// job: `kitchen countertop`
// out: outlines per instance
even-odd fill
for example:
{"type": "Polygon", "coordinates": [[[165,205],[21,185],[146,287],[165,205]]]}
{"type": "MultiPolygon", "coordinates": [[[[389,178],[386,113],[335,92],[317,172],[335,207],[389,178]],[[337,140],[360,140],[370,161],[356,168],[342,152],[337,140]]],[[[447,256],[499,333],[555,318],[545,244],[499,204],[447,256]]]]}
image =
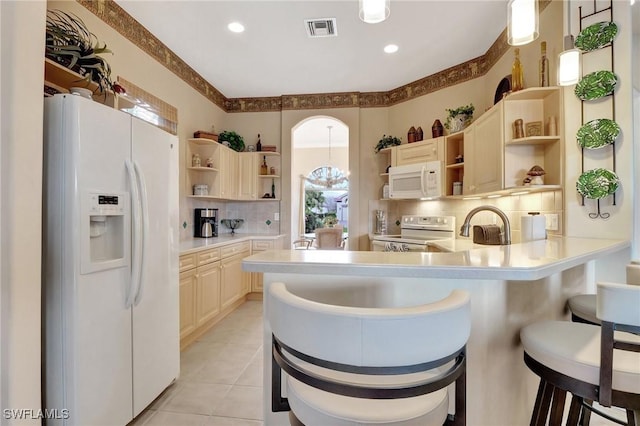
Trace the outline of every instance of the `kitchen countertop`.
{"type": "Polygon", "coordinates": [[[548,276],[629,247],[631,242],[623,240],[564,237],[555,237],[550,239],[502,246],[479,246],[468,240],[453,240],[447,248],[445,242],[440,242],[442,249],[450,252],[433,253],[411,252],[338,251],[328,250],[271,250],[253,255],[242,260],[244,271],[259,272],[340,275],[469,279],[534,280],[548,276]]]}
{"type": "Polygon", "coordinates": [[[229,232],[224,234],[219,234],[219,237],[203,238],[193,238],[180,241],[180,255],[190,254],[205,249],[220,247],[230,244],[253,240],[254,239],[271,239],[275,240],[284,236],[284,234],[263,234],[237,233],[232,236],[229,232]]]}

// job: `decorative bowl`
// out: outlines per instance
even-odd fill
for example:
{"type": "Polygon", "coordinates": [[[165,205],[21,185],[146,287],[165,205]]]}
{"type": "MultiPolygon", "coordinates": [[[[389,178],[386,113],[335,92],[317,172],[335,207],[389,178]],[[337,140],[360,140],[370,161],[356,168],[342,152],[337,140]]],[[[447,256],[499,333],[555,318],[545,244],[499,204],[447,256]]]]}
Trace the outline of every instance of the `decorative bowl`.
{"type": "Polygon", "coordinates": [[[235,234],[235,229],[236,229],[240,228],[244,221],[244,219],[221,219],[221,223],[228,228],[231,229],[231,234],[235,234]]]}

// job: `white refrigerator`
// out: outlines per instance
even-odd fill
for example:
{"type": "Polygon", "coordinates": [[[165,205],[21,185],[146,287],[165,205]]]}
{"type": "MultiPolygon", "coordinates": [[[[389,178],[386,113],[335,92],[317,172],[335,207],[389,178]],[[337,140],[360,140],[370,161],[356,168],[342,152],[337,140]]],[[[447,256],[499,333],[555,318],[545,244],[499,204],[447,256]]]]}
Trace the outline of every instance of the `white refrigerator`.
{"type": "Polygon", "coordinates": [[[178,141],[175,136],[125,113],[76,95],[57,95],[45,100],[45,120],[43,214],[43,374],[44,407],[55,411],[57,419],[48,424],[83,425],[126,425],[179,376],[178,177],[178,141]]]}

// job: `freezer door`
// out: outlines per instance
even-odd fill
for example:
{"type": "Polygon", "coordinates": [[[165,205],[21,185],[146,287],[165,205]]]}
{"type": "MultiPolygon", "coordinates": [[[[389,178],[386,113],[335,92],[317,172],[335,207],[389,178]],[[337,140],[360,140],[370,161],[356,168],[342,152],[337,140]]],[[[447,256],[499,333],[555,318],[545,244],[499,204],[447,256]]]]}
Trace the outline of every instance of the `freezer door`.
{"type": "MultiPolygon", "coordinates": [[[[69,418],[64,423],[75,425],[102,425],[125,424],[132,420],[131,311],[125,304],[129,285],[130,265],[128,257],[123,265],[84,273],[81,269],[83,238],[92,239],[111,232],[110,223],[91,232],[88,214],[82,206],[88,193],[123,195],[122,202],[128,205],[126,176],[124,163],[130,152],[130,119],[127,115],[87,99],[72,95],[58,95],[46,103],[46,193],[43,214],[45,220],[44,239],[45,274],[43,278],[45,322],[45,408],[69,409],[69,418]]],[[[124,247],[130,246],[128,217],[119,224],[123,229],[124,247]]]]}
{"type": "Polygon", "coordinates": [[[135,297],[133,311],[133,368],[134,416],[138,414],[179,376],[179,325],[178,228],[179,224],[178,177],[178,138],[138,119],[132,118],[132,157],[141,186],[144,228],[142,277],[140,288],[135,297]]]}

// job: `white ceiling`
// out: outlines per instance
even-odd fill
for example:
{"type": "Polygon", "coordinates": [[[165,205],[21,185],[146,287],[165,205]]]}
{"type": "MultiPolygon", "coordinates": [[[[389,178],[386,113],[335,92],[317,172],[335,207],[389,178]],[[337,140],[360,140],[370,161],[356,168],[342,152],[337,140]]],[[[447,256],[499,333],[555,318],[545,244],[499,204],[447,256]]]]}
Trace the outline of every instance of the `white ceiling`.
{"type": "Polygon", "coordinates": [[[506,26],[506,0],[415,0],[411,1],[391,0],[390,17],[380,24],[366,24],[358,19],[358,0],[321,1],[307,0],[211,0],[207,1],[185,0],[163,1],[131,0],[116,0],[118,4],[228,98],[359,91],[366,92],[390,90],[484,54],[506,26]],[[336,18],[338,37],[309,39],[303,21],[310,18],[336,18]],[[241,34],[232,33],[226,28],[230,21],[240,21],[247,30],[241,34]],[[383,52],[383,47],[391,42],[400,47],[397,53],[390,55],[383,52]]]}

